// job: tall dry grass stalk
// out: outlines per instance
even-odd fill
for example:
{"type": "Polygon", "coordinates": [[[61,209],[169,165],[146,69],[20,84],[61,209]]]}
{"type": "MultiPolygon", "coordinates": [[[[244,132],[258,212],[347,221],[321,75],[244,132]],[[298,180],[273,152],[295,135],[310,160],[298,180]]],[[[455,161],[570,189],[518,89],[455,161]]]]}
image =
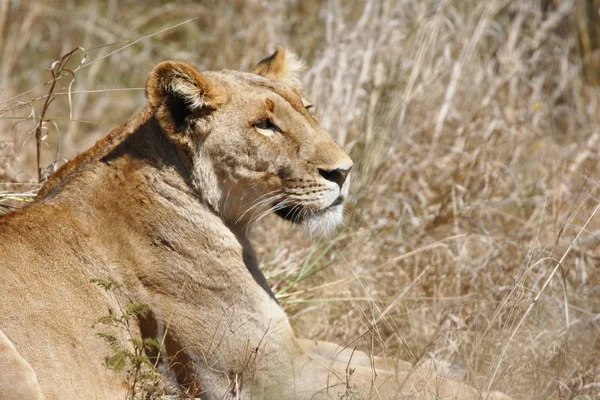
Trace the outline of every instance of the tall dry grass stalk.
{"type": "Polygon", "coordinates": [[[35,182],[34,131],[50,76],[42,69],[76,46],[86,49],[87,58],[71,87],[72,101],[68,103],[68,78],[61,81],[55,102],[48,109],[42,165],[74,156],[142,106],[144,78],[153,65],[164,59],[183,59],[203,69],[249,68],[280,43],[296,50],[310,64],[303,83],[321,122],[356,160],[346,227],[334,238],[309,242],[302,233],[273,217],[253,235],[267,275],[291,318],[298,335],[334,341],[418,363],[430,360],[454,377],[483,389],[497,389],[519,398],[594,398],[600,395],[600,279],[599,164],[600,139],[599,92],[582,73],[586,60],[580,56],[576,13],[585,1],[505,0],[407,0],[267,2],[134,2],[28,1],[6,0],[0,3],[0,126],[1,204],[32,188],[22,183],[35,182]],[[168,30],[193,16],[195,20],[168,30]]]}

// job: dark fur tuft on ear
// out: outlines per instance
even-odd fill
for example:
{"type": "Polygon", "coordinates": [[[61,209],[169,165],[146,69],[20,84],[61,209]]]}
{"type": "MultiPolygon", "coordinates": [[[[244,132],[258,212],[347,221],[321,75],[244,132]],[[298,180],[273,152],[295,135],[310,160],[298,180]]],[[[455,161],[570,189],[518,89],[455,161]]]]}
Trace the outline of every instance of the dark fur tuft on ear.
{"type": "Polygon", "coordinates": [[[285,50],[282,46],[277,46],[275,53],[259,62],[254,71],[257,74],[272,80],[284,83],[295,88],[300,88],[301,84],[299,78],[300,73],[304,67],[304,63],[293,53],[285,50]]]}

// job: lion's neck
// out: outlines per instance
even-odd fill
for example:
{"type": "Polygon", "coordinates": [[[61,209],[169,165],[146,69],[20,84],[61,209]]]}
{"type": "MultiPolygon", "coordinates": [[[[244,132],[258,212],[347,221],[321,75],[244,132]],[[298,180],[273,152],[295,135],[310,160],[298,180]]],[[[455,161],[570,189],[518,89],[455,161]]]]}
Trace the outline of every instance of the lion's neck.
{"type": "Polygon", "coordinates": [[[88,228],[117,259],[126,258],[128,263],[139,266],[140,271],[150,262],[162,263],[173,258],[175,252],[181,268],[196,268],[198,263],[212,266],[216,277],[222,272],[234,279],[246,279],[248,271],[256,283],[274,298],[265,278],[259,269],[255,254],[246,235],[246,228],[228,223],[219,216],[202,191],[198,191],[193,184],[190,163],[161,133],[157,124],[151,119],[135,133],[129,136],[109,154],[100,160],[88,165],[55,194],[43,200],[62,203],[76,214],[75,218],[81,221],[94,221],[88,228]]]}

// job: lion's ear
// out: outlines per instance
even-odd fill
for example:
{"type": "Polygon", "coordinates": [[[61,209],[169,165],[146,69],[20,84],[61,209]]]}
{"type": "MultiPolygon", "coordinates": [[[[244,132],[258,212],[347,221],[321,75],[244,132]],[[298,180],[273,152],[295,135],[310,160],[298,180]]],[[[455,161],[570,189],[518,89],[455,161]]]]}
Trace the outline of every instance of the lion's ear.
{"type": "Polygon", "coordinates": [[[299,88],[301,84],[300,83],[299,76],[305,64],[293,53],[285,50],[282,46],[278,46],[274,54],[273,54],[259,62],[254,71],[254,73],[269,79],[287,84],[294,87],[299,88]]]}
{"type": "Polygon", "coordinates": [[[227,92],[223,89],[218,87],[193,67],[185,63],[179,62],[166,61],[159,64],[154,68],[147,79],[146,92],[150,105],[154,107],[164,106],[176,126],[180,126],[190,114],[202,110],[216,109],[227,101],[227,92]]]}

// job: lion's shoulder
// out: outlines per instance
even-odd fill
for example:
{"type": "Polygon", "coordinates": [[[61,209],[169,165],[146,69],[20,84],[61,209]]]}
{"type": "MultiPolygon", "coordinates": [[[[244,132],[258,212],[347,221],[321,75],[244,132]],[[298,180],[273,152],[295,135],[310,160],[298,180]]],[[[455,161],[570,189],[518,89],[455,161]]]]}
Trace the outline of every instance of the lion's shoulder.
{"type": "Polygon", "coordinates": [[[145,123],[154,116],[155,111],[152,107],[147,107],[139,114],[124,124],[114,129],[88,150],[78,155],[63,165],[48,178],[38,193],[37,197],[38,199],[46,197],[57,191],[75,174],[93,162],[101,160],[113,151],[145,123]]]}

